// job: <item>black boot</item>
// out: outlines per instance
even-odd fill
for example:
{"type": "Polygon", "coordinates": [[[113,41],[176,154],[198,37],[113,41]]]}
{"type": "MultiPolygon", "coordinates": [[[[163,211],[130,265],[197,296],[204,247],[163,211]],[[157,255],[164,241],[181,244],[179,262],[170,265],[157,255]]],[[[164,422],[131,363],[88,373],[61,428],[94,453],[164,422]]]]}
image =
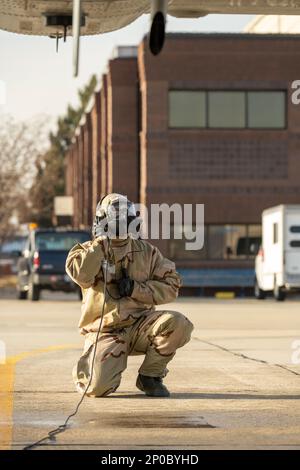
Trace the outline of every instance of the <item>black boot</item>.
{"type": "Polygon", "coordinates": [[[160,397],[169,397],[170,395],[169,391],[168,390],[164,384],[163,386],[162,379],[159,377],[152,377],[146,376],[139,374],[137,378],[136,384],[137,388],[144,392],[147,396],[160,397]]]}

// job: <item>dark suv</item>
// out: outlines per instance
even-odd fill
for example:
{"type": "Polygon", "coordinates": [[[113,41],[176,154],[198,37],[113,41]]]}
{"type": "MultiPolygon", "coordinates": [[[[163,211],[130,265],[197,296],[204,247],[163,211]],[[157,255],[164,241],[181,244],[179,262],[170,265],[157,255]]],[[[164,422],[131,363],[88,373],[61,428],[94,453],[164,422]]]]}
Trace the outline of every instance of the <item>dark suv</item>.
{"type": "Polygon", "coordinates": [[[77,243],[83,243],[91,238],[90,233],[86,231],[74,230],[50,229],[37,229],[31,231],[26,242],[25,247],[18,261],[18,275],[17,290],[19,299],[29,299],[35,301],[39,300],[41,290],[44,289],[55,291],[74,292],[78,291],[78,287],[69,277],[65,272],[65,264],[68,252],[77,243]]]}

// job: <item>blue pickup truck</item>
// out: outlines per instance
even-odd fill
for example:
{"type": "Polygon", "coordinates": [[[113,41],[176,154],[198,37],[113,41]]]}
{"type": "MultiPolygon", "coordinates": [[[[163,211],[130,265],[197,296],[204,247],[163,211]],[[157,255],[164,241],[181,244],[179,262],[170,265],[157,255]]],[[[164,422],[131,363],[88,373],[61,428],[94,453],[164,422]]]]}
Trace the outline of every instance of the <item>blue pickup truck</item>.
{"type": "Polygon", "coordinates": [[[19,299],[28,299],[34,301],[39,301],[42,289],[46,290],[70,292],[79,292],[79,288],[73,282],[65,272],[65,264],[68,252],[77,243],[83,243],[91,238],[90,232],[78,230],[46,229],[31,230],[25,245],[25,249],[19,254],[19,258],[17,266],[17,294],[19,299]]]}

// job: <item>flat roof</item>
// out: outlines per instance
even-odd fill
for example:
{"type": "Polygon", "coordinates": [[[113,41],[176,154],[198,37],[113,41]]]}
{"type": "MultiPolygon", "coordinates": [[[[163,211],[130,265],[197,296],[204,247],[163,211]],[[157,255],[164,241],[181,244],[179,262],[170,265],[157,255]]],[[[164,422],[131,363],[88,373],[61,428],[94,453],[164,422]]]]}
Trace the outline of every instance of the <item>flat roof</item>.
{"type": "MultiPolygon", "coordinates": [[[[169,40],[176,39],[230,39],[253,40],[257,39],[262,40],[283,39],[285,40],[300,39],[300,34],[292,34],[270,33],[265,34],[261,33],[221,33],[217,32],[209,33],[190,33],[184,32],[176,33],[167,33],[165,37],[169,40]]],[[[148,36],[146,34],[142,40],[148,40],[148,36]]]]}

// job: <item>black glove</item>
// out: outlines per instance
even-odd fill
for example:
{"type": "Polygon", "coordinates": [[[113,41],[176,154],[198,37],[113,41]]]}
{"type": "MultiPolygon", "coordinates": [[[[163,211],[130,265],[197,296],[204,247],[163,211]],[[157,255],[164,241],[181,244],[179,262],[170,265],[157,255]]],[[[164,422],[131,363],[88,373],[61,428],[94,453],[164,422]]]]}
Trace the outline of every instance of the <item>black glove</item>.
{"type": "Polygon", "coordinates": [[[122,274],[123,274],[122,278],[118,281],[118,286],[120,297],[130,297],[132,294],[134,287],[134,280],[129,277],[126,269],[122,269],[122,274]]]}

